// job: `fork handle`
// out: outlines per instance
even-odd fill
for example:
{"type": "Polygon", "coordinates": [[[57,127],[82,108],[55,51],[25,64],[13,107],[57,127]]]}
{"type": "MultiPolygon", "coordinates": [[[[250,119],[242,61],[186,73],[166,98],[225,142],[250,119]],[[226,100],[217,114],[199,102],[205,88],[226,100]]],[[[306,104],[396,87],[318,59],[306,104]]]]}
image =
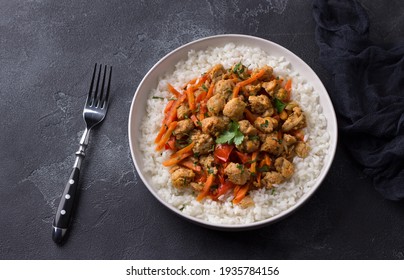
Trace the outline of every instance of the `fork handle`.
{"type": "Polygon", "coordinates": [[[54,242],[59,244],[63,242],[66,236],[75,207],[77,201],[78,193],[78,187],[81,164],[85,156],[85,152],[87,147],[90,132],[91,128],[86,128],[80,141],[80,145],[79,149],[76,153],[76,160],[74,164],[73,169],[66,185],[59,204],[54,220],[52,228],[52,238],[54,242]]]}
{"type": "Polygon", "coordinates": [[[78,193],[78,187],[80,171],[79,167],[74,167],[66,185],[58,207],[53,224],[52,238],[55,243],[61,243],[64,239],[68,230],[73,213],[78,193]]]}

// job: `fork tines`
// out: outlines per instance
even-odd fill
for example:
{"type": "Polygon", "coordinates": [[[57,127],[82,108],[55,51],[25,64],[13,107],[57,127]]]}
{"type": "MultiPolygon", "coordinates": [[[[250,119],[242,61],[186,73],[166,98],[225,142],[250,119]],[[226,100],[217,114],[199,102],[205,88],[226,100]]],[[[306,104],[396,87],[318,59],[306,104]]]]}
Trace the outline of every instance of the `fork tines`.
{"type": "Polygon", "coordinates": [[[108,105],[108,101],[110,89],[110,85],[112,70],[112,66],[108,67],[107,65],[102,66],[104,65],[100,64],[97,68],[97,62],[94,67],[94,70],[91,83],[87,102],[89,107],[95,107],[104,108],[108,105]],[[108,75],[106,89],[105,88],[105,81],[107,76],[107,72],[109,72],[108,75]],[[97,75],[97,80],[94,79],[97,75]],[[100,80],[102,75],[102,81],[100,80]]]}

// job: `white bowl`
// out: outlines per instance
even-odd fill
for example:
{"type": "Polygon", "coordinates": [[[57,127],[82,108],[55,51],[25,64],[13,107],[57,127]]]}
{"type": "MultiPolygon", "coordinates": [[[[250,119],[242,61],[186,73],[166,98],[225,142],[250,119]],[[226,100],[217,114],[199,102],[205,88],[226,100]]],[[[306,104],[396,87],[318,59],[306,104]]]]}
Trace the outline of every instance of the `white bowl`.
{"type": "Polygon", "coordinates": [[[209,228],[224,230],[242,230],[260,227],[266,225],[276,222],[292,213],[311,197],[311,196],[318,188],[324,179],[332,163],[336,149],[337,143],[337,122],[333,106],[324,86],[313,70],[302,60],[290,51],[279,45],[267,40],[251,36],[230,34],[209,37],[197,40],[180,47],[165,56],[153,66],[142,80],[138,87],[133,99],[130,111],[129,120],[129,142],[133,160],[138,173],[145,185],[158,201],[175,213],[185,218],[190,221],[209,228]],[[151,177],[144,172],[144,161],[139,141],[141,133],[140,129],[142,118],[146,115],[147,100],[152,90],[157,88],[158,81],[164,74],[172,72],[177,62],[187,59],[189,50],[205,50],[209,47],[221,47],[228,43],[257,47],[274,56],[280,57],[282,56],[291,63],[292,70],[296,71],[308,81],[319,95],[320,103],[323,109],[323,113],[327,122],[327,130],[330,137],[330,141],[323,167],[313,186],[291,207],[277,215],[267,219],[247,224],[228,225],[211,223],[185,214],[173,206],[162,199],[158,194],[156,189],[151,182],[151,177]]]}

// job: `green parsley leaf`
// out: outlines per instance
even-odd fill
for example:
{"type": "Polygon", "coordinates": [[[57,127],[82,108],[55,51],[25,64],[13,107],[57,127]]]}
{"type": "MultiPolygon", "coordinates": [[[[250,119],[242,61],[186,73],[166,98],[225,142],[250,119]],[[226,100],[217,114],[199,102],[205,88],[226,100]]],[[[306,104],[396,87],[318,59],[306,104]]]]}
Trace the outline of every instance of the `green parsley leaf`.
{"type": "Polygon", "coordinates": [[[216,143],[220,144],[229,143],[229,145],[232,141],[235,135],[235,133],[231,131],[225,131],[224,133],[219,136],[216,140],[216,143]]]}
{"type": "Polygon", "coordinates": [[[244,136],[238,128],[235,133],[234,139],[233,140],[236,145],[240,145],[243,142],[244,136]]]}
{"type": "Polygon", "coordinates": [[[241,132],[239,128],[239,124],[236,122],[232,121],[230,124],[229,130],[228,130],[223,133],[216,139],[216,143],[221,144],[227,143],[230,144],[235,143],[233,144],[239,145],[241,144],[244,138],[244,136],[241,132]]]}
{"type": "Polygon", "coordinates": [[[280,113],[285,109],[286,105],[285,103],[280,100],[276,98],[274,99],[274,103],[278,113],[280,113]]]}

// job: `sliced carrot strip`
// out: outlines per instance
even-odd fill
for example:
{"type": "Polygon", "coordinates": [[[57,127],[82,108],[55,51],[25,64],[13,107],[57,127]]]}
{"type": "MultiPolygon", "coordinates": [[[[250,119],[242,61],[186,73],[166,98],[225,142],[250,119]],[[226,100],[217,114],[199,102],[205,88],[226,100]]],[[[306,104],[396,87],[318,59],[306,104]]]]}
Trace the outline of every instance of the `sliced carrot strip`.
{"type": "Polygon", "coordinates": [[[260,71],[252,76],[248,79],[238,83],[236,86],[239,85],[237,86],[243,87],[249,84],[250,84],[255,81],[262,77],[265,73],[265,69],[261,69],[260,71]]]}
{"type": "Polygon", "coordinates": [[[173,154],[172,153],[171,158],[173,158],[179,156],[179,155],[187,153],[192,151],[193,146],[194,148],[195,143],[193,142],[192,141],[189,145],[179,150],[173,154]]]}
{"type": "Polygon", "coordinates": [[[206,99],[204,100],[209,100],[213,95],[214,83],[212,82],[209,88],[208,92],[206,96],[206,99]]]}
{"type": "Polygon", "coordinates": [[[191,80],[182,87],[185,89],[189,86],[196,84],[195,83],[198,79],[198,77],[195,78],[191,80]]]}
{"type": "Polygon", "coordinates": [[[286,89],[284,90],[290,91],[292,87],[292,79],[291,79],[287,80],[287,81],[284,87],[286,89]]]}
{"type": "Polygon", "coordinates": [[[171,123],[170,124],[167,129],[167,130],[161,138],[159,142],[157,144],[156,150],[158,151],[162,149],[167,141],[168,141],[177,124],[177,122],[175,121],[171,123]]]}
{"type": "Polygon", "coordinates": [[[170,100],[167,104],[164,110],[164,113],[168,113],[171,109],[173,105],[175,102],[175,100],[170,100]]]}
{"type": "Polygon", "coordinates": [[[189,153],[185,153],[175,156],[177,157],[169,157],[171,158],[167,160],[162,163],[164,166],[169,167],[167,166],[172,166],[179,163],[180,162],[188,157],[192,155],[192,152],[187,152],[189,153]]]}
{"type": "Polygon", "coordinates": [[[197,201],[200,201],[208,195],[210,188],[213,184],[214,182],[215,176],[214,174],[210,174],[207,179],[202,190],[197,197],[197,201]]]}
{"type": "Polygon", "coordinates": [[[198,119],[195,115],[191,115],[191,117],[190,117],[196,127],[200,127],[201,125],[200,121],[198,119]]]}
{"type": "Polygon", "coordinates": [[[240,87],[241,86],[237,85],[233,88],[233,95],[232,96],[233,98],[237,98],[240,90],[240,87]]]}
{"type": "Polygon", "coordinates": [[[195,99],[193,87],[192,86],[188,86],[187,91],[186,90],[188,101],[189,107],[193,112],[196,108],[195,99]]]}
{"type": "Polygon", "coordinates": [[[194,163],[191,159],[187,158],[188,159],[182,160],[183,161],[179,162],[179,165],[186,167],[198,173],[200,173],[202,170],[201,166],[194,163]]]}
{"type": "Polygon", "coordinates": [[[196,98],[195,100],[197,104],[198,103],[199,103],[206,98],[207,93],[206,91],[202,91],[196,98]]]}
{"type": "Polygon", "coordinates": [[[206,114],[208,110],[207,109],[207,105],[205,100],[204,100],[200,102],[200,106],[199,111],[198,118],[201,122],[205,117],[205,113],[206,114]]]}
{"type": "Polygon", "coordinates": [[[296,137],[299,141],[304,141],[304,135],[305,137],[303,130],[295,130],[297,131],[292,131],[291,134],[296,137]]]}
{"type": "Polygon", "coordinates": [[[168,86],[169,91],[175,96],[178,97],[182,94],[176,90],[170,83],[167,84],[168,86]]]}
{"type": "Polygon", "coordinates": [[[257,161],[256,163],[257,159],[259,153],[260,152],[256,151],[252,153],[251,161],[252,161],[250,168],[250,172],[254,174],[256,174],[257,170],[256,171],[257,161]]]}
{"type": "Polygon", "coordinates": [[[264,159],[266,165],[269,166],[270,166],[272,162],[269,156],[267,155],[269,154],[265,154],[264,159]]]}
{"type": "Polygon", "coordinates": [[[292,79],[291,79],[287,80],[287,81],[284,87],[287,92],[287,97],[285,101],[290,101],[291,97],[292,81],[292,79]]]}
{"type": "Polygon", "coordinates": [[[235,204],[238,204],[246,195],[249,189],[249,185],[247,184],[245,185],[240,188],[232,202],[235,204]]]}
{"type": "Polygon", "coordinates": [[[236,195],[240,189],[242,187],[240,185],[236,185],[234,188],[233,192],[234,194],[235,197],[236,195]]]}
{"type": "Polygon", "coordinates": [[[172,122],[177,119],[177,110],[180,105],[186,100],[187,95],[185,94],[183,94],[175,101],[171,107],[171,109],[168,113],[163,123],[164,123],[167,125],[168,125],[172,122]]]}
{"type": "Polygon", "coordinates": [[[208,76],[209,75],[204,75],[198,79],[196,84],[194,85],[195,89],[201,86],[202,86],[203,83],[207,80],[208,76]]]}
{"type": "Polygon", "coordinates": [[[244,112],[248,121],[252,124],[254,124],[254,123],[258,116],[257,116],[247,109],[245,109],[244,112]]]}
{"type": "Polygon", "coordinates": [[[261,178],[262,174],[260,171],[257,175],[257,187],[260,188],[261,186],[261,178]]]}
{"type": "Polygon", "coordinates": [[[156,137],[154,142],[157,144],[158,143],[159,143],[162,137],[166,132],[168,127],[163,123],[162,127],[161,127],[157,136],[156,137]]]}

